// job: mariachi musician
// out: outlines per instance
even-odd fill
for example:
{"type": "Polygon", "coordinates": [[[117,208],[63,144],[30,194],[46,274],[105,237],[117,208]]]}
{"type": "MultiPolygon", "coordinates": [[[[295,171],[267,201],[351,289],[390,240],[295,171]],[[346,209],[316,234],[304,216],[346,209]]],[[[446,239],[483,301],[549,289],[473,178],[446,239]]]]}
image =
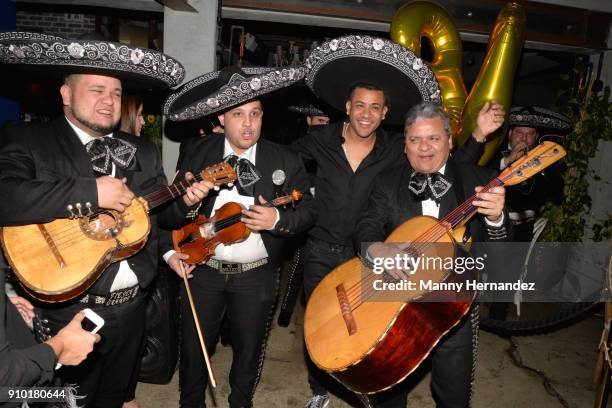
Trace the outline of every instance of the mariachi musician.
{"type": "MultiPolygon", "coordinates": [[[[292,68],[280,70],[252,67],[242,69],[231,67],[195,78],[169,97],[164,106],[164,112],[170,120],[189,120],[217,113],[225,134],[210,134],[189,143],[185,148],[182,162],[178,166],[181,173],[225,160],[234,166],[239,178],[232,188],[209,193],[198,212],[209,218],[225,203],[236,202],[244,206],[242,222],[252,231],[246,240],[231,244],[220,244],[212,257],[197,267],[187,266],[182,270],[180,263],[188,254],[169,252],[163,256],[172,268],[182,277],[183,271],[191,276],[190,284],[208,352],[212,354],[218,340],[220,326],[225,313],[229,321],[233,357],[229,381],[230,387],[229,404],[230,408],[251,407],[255,390],[261,373],[267,337],[278,287],[278,267],[282,257],[285,237],[300,233],[312,223],[308,178],[301,160],[286,148],[261,138],[262,119],[264,113],[260,96],[290,85],[303,78],[303,68],[292,68]],[[275,191],[286,191],[299,189],[305,195],[294,210],[270,208],[260,205],[275,196],[275,191]],[[284,184],[275,185],[272,176],[283,172],[284,184]]],[[[180,387],[180,406],[184,408],[202,407],[208,380],[187,295],[182,291],[181,302],[181,358],[179,375],[180,387]]],[[[179,215],[169,219],[177,229],[192,220],[179,215]]]]}
{"type": "MultiPolygon", "coordinates": [[[[407,112],[404,129],[405,151],[408,161],[380,174],[375,183],[365,212],[357,223],[354,236],[355,246],[361,250],[363,255],[372,258],[393,258],[400,252],[395,244],[382,243],[393,230],[412,217],[426,215],[441,219],[473,193],[479,193],[478,198],[474,203],[480,216],[473,218],[468,224],[467,229],[473,241],[505,241],[510,239],[510,222],[504,211],[504,187],[495,187],[484,193],[480,193],[482,187],[495,177],[493,170],[468,164],[461,163],[449,158],[452,142],[448,117],[440,105],[426,102],[416,105],[407,112]]],[[[469,314],[443,338],[432,353],[432,395],[438,407],[464,408],[469,406],[475,365],[475,353],[474,346],[477,342],[478,318],[476,313],[469,314]]],[[[407,389],[401,384],[372,397],[373,406],[379,408],[402,408],[406,407],[407,389]]],[[[395,278],[406,278],[405,271],[392,269],[386,271],[395,278]]]]}
{"type": "MultiPolygon", "coordinates": [[[[545,108],[536,106],[516,106],[510,110],[507,148],[500,151],[489,165],[496,170],[503,170],[545,138],[560,137],[557,135],[567,133],[572,127],[570,119],[565,116],[545,108]]],[[[515,227],[515,241],[528,241],[532,240],[534,222],[546,202],[553,202],[557,203],[561,200],[563,192],[563,184],[562,173],[564,169],[563,161],[550,167],[517,185],[511,186],[507,189],[507,204],[509,211],[509,216],[515,227]]]]}
{"type": "MultiPolygon", "coordinates": [[[[5,142],[0,151],[0,189],[6,193],[0,203],[0,225],[17,225],[49,222],[57,218],[79,217],[99,209],[111,209],[121,213],[138,196],[160,189],[167,185],[158,151],[152,142],[115,130],[120,120],[122,85],[163,88],[179,84],[184,76],[184,68],[172,58],[157,51],[104,41],[94,34],[84,39],[69,40],[34,33],[11,32],[0,34],[0,61],[65,76],[59,91],[63,105],[63,115],[48,123],[20,124],[6,128],[5,142]],[[166,61],[163,65],[151,61],[166,61]]],[[[85,293],[70,301],[57,304],[37,302],[34,326],[39,341],[44,341],[53,336],[84,308],[90,308],[106,321],[100,332],[102,340],[84,362],[75,367],[63,367],[56,372],[64,383],[76,384],[79,403],[89,407],[121,408],[131,378],[141,358],[145,329],[145,294],[157,271],[158,232],[155,214],[151,214],[151,230],[147,244],[139,253],[119,263],[111,264],[85,293]]],[[[194,183],[186,195],[167,208],[184,214],[204,196],[201,183],[194,183]]],[[[40,273],[45,274],[45,265],[40,265],[40,273]]]]}

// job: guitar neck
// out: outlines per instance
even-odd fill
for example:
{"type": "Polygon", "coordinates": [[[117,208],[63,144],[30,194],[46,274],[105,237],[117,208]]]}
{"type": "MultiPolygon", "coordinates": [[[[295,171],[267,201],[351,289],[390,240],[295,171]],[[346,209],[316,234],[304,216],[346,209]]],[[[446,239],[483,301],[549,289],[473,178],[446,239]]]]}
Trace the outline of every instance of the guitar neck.
{"type": "MultiPolygon", "coordinates": [[[[471,196],[459,206],[444,217],[441,221],[445,224],[450,225],[453,229],[466,223],[476,212],[477,208],[472,204],[477,199],[476,194],[471,196]]],[[[504,185],[504,182],[498,178],[495,178],[484,186],[482,192],[486,192],[494,187],[504,185]]]]}
{"type": "MultiPolygon", "coordinates": [[[[174,183],[159,190],[153,192],[142,197],[147,201],[149,207],[149,211],[177,197],[184,195],[187,189],[191,185],[187,181],[183,180],[174,183]]],[[[198,182],[203,180],[204,178],[201,173],[196,173],[198,174],[194,174],[194,181],[198,182]]]]}

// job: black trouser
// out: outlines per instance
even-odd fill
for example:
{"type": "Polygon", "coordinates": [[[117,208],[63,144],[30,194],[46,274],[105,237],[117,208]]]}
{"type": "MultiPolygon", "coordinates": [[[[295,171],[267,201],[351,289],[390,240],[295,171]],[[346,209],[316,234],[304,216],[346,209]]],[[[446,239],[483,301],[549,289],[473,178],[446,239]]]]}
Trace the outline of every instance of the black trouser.
{"type": "MultiPolygon", "coordinates": [[[[355,256],[353,248],[349,246],[334,244],[308,237],[304,252],[304,290],[306,301],[308,301],[313,291],[320,281],[330,272],[339,265],[355,256]]],[[[324,386],[326,375],[314,365],[307,355],[306,359],[308,370],[308,380],[312,391],[314,395],[322,395],[327,393],[326,387],[324,386]]]]}
{"type": "MultiPolygon", "coordinates": [[[[444,408],[465,408],[469,406],[471,387],[471,380],[473,360],[473,346],[472,342],[473,336],[470,314],[468,314],[461,323],[448,334],[433,351],[431,355],[432,374],[431,379],[431,391],[437,407],[444,408]]],[[[408,389],[400,384],[387,391],[377,394],[370,399],[374,408],[406,408],[408,389]]]]}
{"type": "Polygon", "coordinates": [[[85,407],[120,408],[125,400],[133,374],[139,364],[142,355],[141,351],[145,340],[145,303],[146,296],[141,292],[133,299],[123,304],[109,307],[99,306],[90,306],[77,302],[66,307],[38,309],[37,313],[41,319],[46,319],[52,335],[67,324],[79,310],[89,307],[106,321],[99,333],[102,339],[95,345],[94,350],[81,364],[75,367],[64,366],[57,372],[63,383],[68,384],[78,384],[77,395],[86,397],[77,401],[77,405],[85,407]]]}
{"type": "MultiPolygon", "coordinates": [[[[261,267],[238,274],[223,274],[205,265],[197,268],[193,273],[193,278],[189,281],[208,352],[212,355],[218,340],[220,326],[226,311],[230,324],[233,358],[229,378],[230,387],[229,404],[231,408],[250,407],[260,374],[264,355],[266,338],[277,291],[278,275],[276,268],[268,264],[261,267]]],[[[208,377],[197,334],[187,296],[183,287],[181,294],[181,329],[180,384],[180,406],[184,408],[200,408],[203,404],[208,377]]]]}

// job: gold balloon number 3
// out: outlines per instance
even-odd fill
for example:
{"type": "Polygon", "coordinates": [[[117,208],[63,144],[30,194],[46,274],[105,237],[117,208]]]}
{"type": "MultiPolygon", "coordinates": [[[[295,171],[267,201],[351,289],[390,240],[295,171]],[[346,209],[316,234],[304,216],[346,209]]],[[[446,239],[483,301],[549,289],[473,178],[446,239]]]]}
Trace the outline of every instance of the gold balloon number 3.
{"type": "MultiPolygon", "coordinates": [[[[469,95],[467,94],[461,71],[462,53],[461,41],[457,28],[448,13],[438,5],[424,1],[415,1],[400,7],[393,17],[391,25],[391,39],[421,56],[421,39],[426,36],[433,45],[434,56],[430,65],[440,84],[443,105],[450,118],[453,136],[458,144],[463,144],[475,128],[478,113],[486,101],[495,100],[504,106],[507,116],[510,108],[515,73],[524,41],[525,21],[525,14],[521,4],[510,2],[500,11],[489,39],[485,59],[469,95]]],[[[492,158],[504,138],[492,136],[487,142],[479,164],[485,164],[492,158]]],[[[507,117],[504,126],[497,132],[497,136],[504,134],[507,127],[507,117]]]]}

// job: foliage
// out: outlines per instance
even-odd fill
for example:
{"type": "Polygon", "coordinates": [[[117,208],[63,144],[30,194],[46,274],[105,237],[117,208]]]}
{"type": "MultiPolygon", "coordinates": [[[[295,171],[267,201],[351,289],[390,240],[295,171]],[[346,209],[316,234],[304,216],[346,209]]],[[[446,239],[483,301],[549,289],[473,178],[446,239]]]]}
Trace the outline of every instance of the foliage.
{"type": "MultiPolygon", "coordinates": [[[[602,92],[589,92],[589,87],[583,86],[576,91],[569,90],[573,95],[565,93],[566,100],[561,109],[575,124],[573,131],[563,139],[563,144],[567,151],[567,155],[565,159],[567,167],[564,177],[565,184],[563,201],[558,205],[549,202],[541,215],[549,220],[542,237],[543,241],[556,242],[582,242],[586,218],[590,213],[592,202],[588,192],[589,178],[598,179],[597,175],[588,167],[589,160],[595,156],[599,140],[612,140],[612,107],[610,103],[610,90],[607,86],[602,92]]],[[[594,242],[612,238],[612,215],[608,213],[608,219],[596,224],[592,227],[594,242]]]]}

